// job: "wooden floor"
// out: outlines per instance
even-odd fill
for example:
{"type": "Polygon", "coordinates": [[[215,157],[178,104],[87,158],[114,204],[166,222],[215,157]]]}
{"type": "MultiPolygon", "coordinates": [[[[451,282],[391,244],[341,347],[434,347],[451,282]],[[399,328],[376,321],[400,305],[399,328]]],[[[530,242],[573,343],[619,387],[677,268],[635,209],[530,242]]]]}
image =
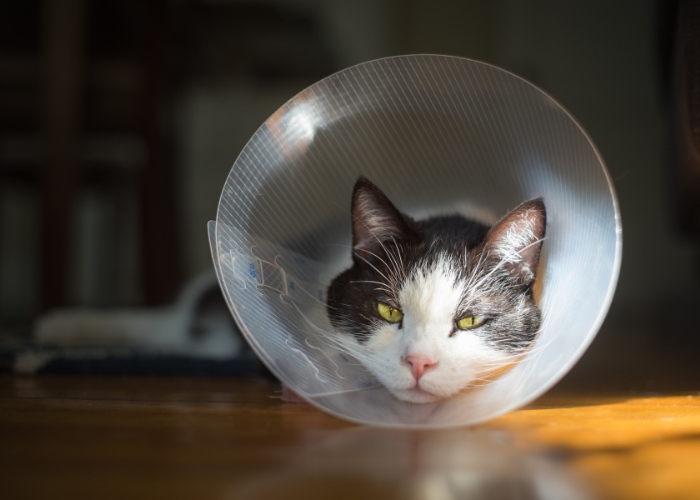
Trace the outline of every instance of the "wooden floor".
{"type": "Polygon", "coordinates": [[[586,498],[700,498],[700,397],[699,393],[583,395],[552,392],[529,407],[480,426],[446,431],[395,431],[358,426],[333,418],[308,405],[285,404],[279,400],[279,386],[265,381],[171,378],[20,377],[0,375],[0,498],[9,500],[29,498],[150,499],[368,499],[535,498],[567,499],[586,498]]]}

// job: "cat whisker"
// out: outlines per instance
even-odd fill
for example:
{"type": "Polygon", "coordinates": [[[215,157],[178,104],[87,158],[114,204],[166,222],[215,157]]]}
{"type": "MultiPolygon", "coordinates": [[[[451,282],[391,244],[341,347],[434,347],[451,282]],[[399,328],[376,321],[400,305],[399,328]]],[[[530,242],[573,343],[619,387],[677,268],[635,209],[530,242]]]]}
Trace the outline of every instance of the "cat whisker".
{"type": "MultiPolygon", "coordinates": [[[[392,262],[392,266],[386,266],[386,270],[390,278],[388,285],[394,289],[398,289],[403,276],[403,272],[396,259],[393,252],[391,253],[387,253],[387,258],[392,262]]],[[[400,255],[397,249],[397,254],[400,255]]]]}
{"type": "MultiPolygon", "coordinates": [[[[484,282],[490,278],[509,261],[508,256],[504,256],[492,267],[488,273],[481,277],[479,281],[475,283],[470,283],[466,295],[471,298],[476,291],[484,282]]],[[[540,238],[520,249],[521,252],[535,245],[542,243],[547,238],[540,238]]],[[[474,269],[478,270],[486,252],[482,252],[480,259],[474,269]]],[[[501,285],[508,290],[509,285],[506,283],[501,285]]],[[[467,308],[468,304],[463,304],[462,307],[467,308]]]]}
{"type": "MultiPolygon", "coordinates": [[[[400,266],[399,267],[400,269],[404,269],[404,264],[402,256],[402,252],[398,251],[397,250],[397,255],[400,262],[400,266]]],[[[391,237],[393,244],[394,242],[394,247],[398,249],[399,247],[393,235],[391,237]]]]}
{"type": "MultiPolygon", "coordinates": [[[[357,218],[353,215],[352,217],[354,221],[359,221],[370,233],[381,247],[384,252],[389,259],[391,257],[389,252],[381,238],[377,235],[375,231],[362,221],[357,218]]],[[[376,257],[382,261],[387,268],[391,268],[385,261],[375,254],[372,254],[376,257]]],[[[370,253],[372,253],[366,250],[361,250],[370,253]]],[[[393,235],[390,235],[392,238],[393,240],[393,235]]]]}
{"type": "Polygon", "coordinates": [[[382,276],[385,280],[390,281],[384,273],[383,273],[375,266],[369,261],[363,257],[362,257],[358,255],[359,258],[361,259],[373,268],[378,274],[382,276]]]}

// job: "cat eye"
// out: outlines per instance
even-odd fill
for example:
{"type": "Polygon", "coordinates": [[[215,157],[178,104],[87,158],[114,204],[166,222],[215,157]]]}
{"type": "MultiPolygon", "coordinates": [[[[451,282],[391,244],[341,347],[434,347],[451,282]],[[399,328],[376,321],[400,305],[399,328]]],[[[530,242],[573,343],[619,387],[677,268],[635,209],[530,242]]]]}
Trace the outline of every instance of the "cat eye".
{"type": "Polygon", "coordinates": [[[377,309],[381,317],[387,321],[392,323],[396,323],[400,322],[403,318],[403,313],[398,309],[383,303],[379,302],[377,306],[377,309]]]}
{"type": "Polygon", "coordinates": [[[457,327],[462,330],[468,330],[476,328],[484,324],[485,320],[485,317],[476,315],[477,316],[469,316],[462,318],[457,321],[457,327]]]}

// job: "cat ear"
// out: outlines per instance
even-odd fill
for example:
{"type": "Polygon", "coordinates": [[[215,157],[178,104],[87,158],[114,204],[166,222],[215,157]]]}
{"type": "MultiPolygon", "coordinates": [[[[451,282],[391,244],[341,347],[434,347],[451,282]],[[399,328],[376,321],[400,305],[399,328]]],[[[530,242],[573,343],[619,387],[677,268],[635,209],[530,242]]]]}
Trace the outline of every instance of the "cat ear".
{"type": "Polygon", "coordinates": [[[530,285],[534,281],[538,264],[542,242],[546,229],[546,209],[542,198],[537,198],[523,203],[510,212],[491,229],[486,238],[484,250],[489,258],[501,265],[522,285],[530,285]]]}
{"type": "Polygon", "coordinates": [[[362,175],[356,182],[353,193],[352,204],[353,251],[364,259],[370,259],[378,254],[383,253],[385,243],[394,240],[400,240],[408,234],[409,229],[405,218],[380,189],[362,175]]]}

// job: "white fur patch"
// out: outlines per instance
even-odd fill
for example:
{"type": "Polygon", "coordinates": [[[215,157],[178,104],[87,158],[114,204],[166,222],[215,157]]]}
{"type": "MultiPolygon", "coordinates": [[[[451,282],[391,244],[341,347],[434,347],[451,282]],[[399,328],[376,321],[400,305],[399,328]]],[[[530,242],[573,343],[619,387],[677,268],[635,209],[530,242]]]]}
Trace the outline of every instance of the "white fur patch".
{"type": "Polygon", "coordinates": [[[460,264],[442,256],[432,267],[414,272],[399,291],[398,296],[404,316],[401,329],[395,324],[382,323],[366,344],[367,354],[366,365],[379,380],[398,398],[409,402],[424,403],[451,396],[464,389],[486,373],[500,367],[507,357],[504,353],[486,345],[478,336],[469,331],[457,331],[452,337],[456,312],[463,298],[466,284],[457,277],[460,264]],[[434,362],[417,381],[411,373],[410,365],[403,360],[409,355],[429,358],[434,362]]]}

